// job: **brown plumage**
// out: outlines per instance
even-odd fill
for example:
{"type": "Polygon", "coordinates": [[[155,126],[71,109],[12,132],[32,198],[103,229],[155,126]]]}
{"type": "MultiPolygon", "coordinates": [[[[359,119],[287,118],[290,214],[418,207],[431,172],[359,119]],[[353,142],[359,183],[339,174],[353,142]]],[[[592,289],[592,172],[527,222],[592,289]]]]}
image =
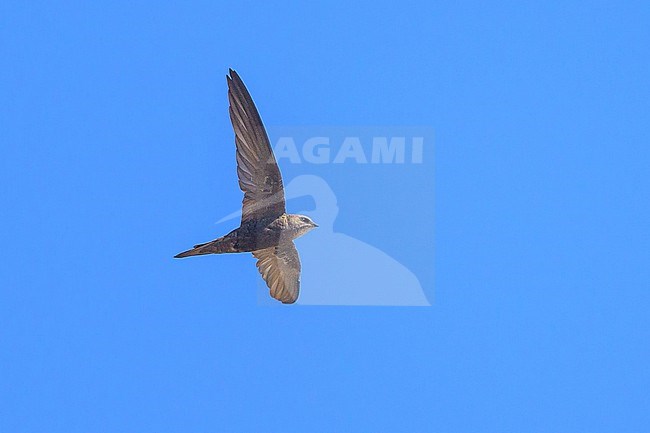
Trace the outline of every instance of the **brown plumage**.
{"type": "Polygon", "coordinates": [[[235,135],[237,170],[239,185],[244,194],[240,227],[224,236],[209,242],[197,245],[191,249],[174,256],[180,258],[197,255],[247,252],[251,252],[257,260],[257,267],[270,290],[271,296],[284,303],[292,303],[297,300],[299,293],[301,264],[293,240],[318,226],[306,216],[287,214],[286,211],[282,178],[261,119],[252,99],[239,75],[232,68],[227,78],[228,86],[229,112],[235,135]]]}

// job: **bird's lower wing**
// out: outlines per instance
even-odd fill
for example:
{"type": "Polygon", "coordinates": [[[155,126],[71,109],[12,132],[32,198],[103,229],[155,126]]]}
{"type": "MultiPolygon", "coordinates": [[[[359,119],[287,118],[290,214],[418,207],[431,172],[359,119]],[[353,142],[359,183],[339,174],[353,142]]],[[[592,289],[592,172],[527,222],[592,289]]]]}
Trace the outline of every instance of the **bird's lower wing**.
{"type": "Polygon", "coordinates": [[[289,304],[293,303],[298,299],[300,284],[300,277],[301,265],[297,249],[292,241],[281,242],[277,247],[272,247],[255,251],[251,254],[258,260],[256,265],[259,271],[270,290],[270,295],[283,303],[289,304]]]}

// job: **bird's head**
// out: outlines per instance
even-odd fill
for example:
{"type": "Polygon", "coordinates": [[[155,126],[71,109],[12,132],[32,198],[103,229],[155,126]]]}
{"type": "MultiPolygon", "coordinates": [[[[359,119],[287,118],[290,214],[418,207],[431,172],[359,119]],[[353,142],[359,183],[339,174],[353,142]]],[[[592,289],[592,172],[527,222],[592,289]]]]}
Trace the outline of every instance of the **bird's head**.
{"type": "Polygon", "coordinates": [[[287,215],[288,219],[288,227],[296,232],[296,237],[301,236],[313,229],[319,226],[308,217],[303,215],[291,214],[292,215],[287,215]]]}

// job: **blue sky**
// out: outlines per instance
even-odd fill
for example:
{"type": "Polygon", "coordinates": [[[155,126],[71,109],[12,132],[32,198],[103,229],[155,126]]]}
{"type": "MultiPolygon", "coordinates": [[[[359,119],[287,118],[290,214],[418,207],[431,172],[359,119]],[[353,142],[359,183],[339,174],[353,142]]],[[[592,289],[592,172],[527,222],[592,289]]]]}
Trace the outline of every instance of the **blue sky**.
{"type": "MultiPolygon", "coordinates": [[[[325,5],[194,2],[173,5],[142,2],[25,2],[0,5],[0,202],[2,254],[0,262],[0,432],[197,432],[234,431],[639,432],[650,424],[649,216],[650,6],[641,2],[566,2],[551,6],[516,2],[331,2],[325,5]],[[241,197],[235,178],[232,131],[227,114],[225,74],[230,66],[240,71],[268,126],[429,126],[435,131],[435,163],[420,167],[319,167],[339,197],[335,230],[372,245],[415,268],[432,305],[428,308],[300,306],[271,308],[258,304],[259,277],[249,254],[176,260],[170,257],[195,243],[217,237],[234,226],[214,222],[238,207],[241,197]],[[418,219],[415,240],[404,236],[404,208],[419,216],[435,213],[435,237],[421,237],[424,223],[418,219]],[[435,198],[419,200],[404,176],[435,182],[435,198]]],[[[283,165],[285,176],[309,173],[312,167],[283,165]]]]}

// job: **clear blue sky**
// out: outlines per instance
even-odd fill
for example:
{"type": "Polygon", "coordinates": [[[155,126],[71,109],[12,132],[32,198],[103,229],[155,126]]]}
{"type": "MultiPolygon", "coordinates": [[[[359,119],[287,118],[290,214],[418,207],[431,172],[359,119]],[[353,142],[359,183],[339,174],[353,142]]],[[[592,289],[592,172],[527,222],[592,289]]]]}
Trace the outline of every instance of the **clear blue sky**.
{"type": "Polygon", "coordinates": [[[0,7],[0,241],[0,432],[505,432],[640,432],[650,426],[650,237],[650,147],[650,7],[645,2],[561,2],[556,5],[523,5],[519,2],[342,2],[304,6],[297,3],[184,2],[177,5],[141,2],[5,2],[0,7]],[[381,248],[404,261],[429,265],[436,277],[423,277],[432,308],[300,306],[273,308],[257,305],[258,276],[251,257],[241,255],[175,260],[171,256],[196,242],[208,240],[233,227],[213,223],[239,205],[224,77],[229,66],[241,72],[268,125],[421,125],[435,130],[435,252],[400,236],[403,219],[387,225],[380,214],[390,196],[400,208],[433,209],[433,201],[413,202],[398,178],[373,201],[373,172],[363,176],[352,166],[329,179],[335,186],[368,190],[366,201],[340,201],[336,229],[381,248]],[[369,208],[377,220],[359,218],[369,208]]]}

